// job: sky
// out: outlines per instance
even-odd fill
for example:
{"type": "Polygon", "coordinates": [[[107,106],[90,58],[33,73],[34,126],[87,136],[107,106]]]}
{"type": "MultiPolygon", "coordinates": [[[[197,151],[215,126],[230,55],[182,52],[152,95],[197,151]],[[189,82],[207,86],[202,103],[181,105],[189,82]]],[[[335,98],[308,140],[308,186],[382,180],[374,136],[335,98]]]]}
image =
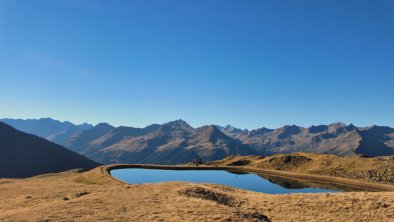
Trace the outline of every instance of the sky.
{"type": "Polygon", "coordinates": [[[207,124],[233,125],[238,127],[252,129],[262,127],[275,128],[292,124],[306,126],[339,122],[352,123],[358,126],[379,125],[394,126],[394,1],[390,0],[249,0],[245,1],[237,0],[131,0],[127,1],[71,0],[0,0],[0,118],[35,118],[48,117],[80,123],[85,122],[92,123],[107,122],[114,125],[142,127],[154,123],[162,123],[182,118],[195,127],[207,124]]]}

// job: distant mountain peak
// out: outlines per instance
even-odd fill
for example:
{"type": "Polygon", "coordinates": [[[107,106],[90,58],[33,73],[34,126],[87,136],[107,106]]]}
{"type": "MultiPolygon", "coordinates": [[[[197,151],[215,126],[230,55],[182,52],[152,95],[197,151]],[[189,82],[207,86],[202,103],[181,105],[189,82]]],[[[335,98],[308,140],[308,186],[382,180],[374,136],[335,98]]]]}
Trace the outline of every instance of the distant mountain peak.
{"type": "Polygon", "coordinates": [[[345,127],[348,125],[342,122],[335,122],[337,123],[333,123],[328,126],[333,127],[345,127]]]}
{"type": "Polygon", "coordinates": [[[328,130],[328,126],[326,125],[320,124],[322,125],[316,125],[318,126],[312,125],[312,126],[308,128],[308,132],[313,134],[318,133],[320,133],[328,130]]]}
{"type": "Polygon", "coordinates": [[[164,124],[188,124],[185,120],[181,119],[179,119],[177,120],[170,121],[166,123],[164,124]]]}
{"type": "Polygon", "coordinates": [[[350,124],[345,128],[349,131],[351,131],[357,128],[358,127],[354,126],[352,123],[350,124]]]}
{"type": "Polygon", "coordinates": [[[274,130],[266,128],[267,127],[264,127],[250,131],[248,135],[250,137],[257,136],[266,135],[264,134],[269,133],[273,131],[274,131],[274,130]]]}
{"type": "Polygon", "coordinates": [[[220,131],[220,129],[215,125],[204,125],[206,126],[202,126],[196,129],[203,130],[201,129],[205,130],[216,131],[220,131]]]}
{"type": "Polygon", "coordinates": [[[85,122],[78,125],[78,126],[82,128],[84,129],[82,130],[85,130],[94,127],[90,124],[85,122]]]}
{"type": "Polygon", "coordinates": [[[219,139],[223,139],[230,138],[222,132],[217,126],[213,125],[206,125],[195,129],[195,134],[196,134],[199,141],[205,141],[214,142],[219,139]]]}
{"type": "Polygon", "coordinates": [[[286,125],[281,128],[280,128],[276,130],[278,134],[277,137],[280,139],[284,139],[289,137],[295,134],[299,134],[301,132],[302,128],[302,127],[297,126],[293,124],[294,125],[286,125]]]}
{"type": "MultiPolygon", "coordinates": [[[[38,120],[52,121],[56,121],[60,122],[62,121],[56,120],[55,120],[49,117],[44,117],[46,118],[39,118],[38,120]]],[[[36,120],[34,119],[29,119],[32,120],[36,120]]]]}
{"type": "Polygon", "coordinates": [[[286,125],[281,128],[278,129],[278,130],[283,132],[284,133],[291,133],[291,134],[295,133],[299,133],[301,131],[302,127],[298,126],[293,124],[294,125],[286,125]]]}
{"type": "Polygon", "coordinates": [[[233,126],[228,124],[229,125],[227,125],[221,130],[226,131],[233,133],[241,133],[245,130],[238,128],[237,128],[233,126]]]}
{"type": "Polygon", "coordinates": [[[192,127],[185,121],[181,119],[178,120],[172,121],[171,121],[167,123],[166,123],[162,125],[169,126],[175,128],[189,129],[193,129],[193,127],[192,127]]]}
{"type": "Polygon", "coordinates": [[[63,121],[57,120],[47,117],[46,118],[34,119],[29,119],[27,120],[34,121],[39,121],[49,123],[63,124],[70,125],[77,125],[75,124],[74,124],[68,121],[63,121]]]}
{"type": "Polygon", "coordinates": [[[105,122],[101,122],[103,123],[99,123],[94,127],[97,128],[116,128],[111,125],[105,122]]]}
{"type": "Polygon", "coordinates": [[[292,125],[285,125],[281,128],[303,128],[294,124],[290,124],[292,125]]]}

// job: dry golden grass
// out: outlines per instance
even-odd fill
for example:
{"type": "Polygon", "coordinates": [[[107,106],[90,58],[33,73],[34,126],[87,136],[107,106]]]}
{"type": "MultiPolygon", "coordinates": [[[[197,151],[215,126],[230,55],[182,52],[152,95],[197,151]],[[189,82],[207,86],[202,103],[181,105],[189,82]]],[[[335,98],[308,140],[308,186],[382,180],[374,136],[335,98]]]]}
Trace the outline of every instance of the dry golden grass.
{"type": "Polygon", "coordinates": [[[289,172],[339,177],[386,184],[394,184],[394,156],[388,157],[364,158],[359,156],[345,157],[341,157],[334,155],[317,154],[300,152],[301,153],[285,154],[279,154],[267,157],[255,156],[232,156],[219,161],[212,162],[210,165],[221,166],[238,166],[262,169],[280,170],[289,172]]]}
{"type": "Polygon", "coordinates": [[[175,182],[137,185],[128,185],[113,179],[106,174],[104,168],[100,167],[91,171],[82,173],[73,171],[57,174],[46,175],[27,179],[0,179],[0,221],[258,221],[266,216],[272,221],[394,221],[394,192],[361,192],[326,194],[306,194],[272,195],[253,192],[232,188],[220,185],[212,185],[175,182]]]}

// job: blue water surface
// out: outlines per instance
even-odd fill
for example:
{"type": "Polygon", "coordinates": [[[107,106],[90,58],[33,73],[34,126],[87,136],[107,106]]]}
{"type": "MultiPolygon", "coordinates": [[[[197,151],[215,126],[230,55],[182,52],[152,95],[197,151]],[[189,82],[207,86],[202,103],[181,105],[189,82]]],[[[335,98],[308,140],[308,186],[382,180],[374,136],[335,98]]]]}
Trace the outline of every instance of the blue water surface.
{"type": "MultiPolygon", "coordinates": [[[[333,190],[321,188],[286,188],[274,183],[255,174],[236,174],[222,170],[172,170],[152,169],[130,168],[120,169],[111,170],[111,175],[116,178],[131,184],[153,183],[174,181],[198,183],[221,184],[225,185],[253,191],[274,194],[303,193],[314,193],[337,192],[342,192],[339,190],[333,190]]],[[[285,181],[290,184],[291,181],[285,181]]]]}

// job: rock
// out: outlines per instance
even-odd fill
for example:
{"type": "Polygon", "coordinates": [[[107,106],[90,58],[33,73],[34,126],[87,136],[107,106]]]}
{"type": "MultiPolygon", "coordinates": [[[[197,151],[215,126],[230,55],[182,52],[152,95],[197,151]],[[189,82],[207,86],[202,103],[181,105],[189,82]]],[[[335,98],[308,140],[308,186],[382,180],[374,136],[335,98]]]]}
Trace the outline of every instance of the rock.
{"type": "Polygon", "coordinates": [[[89,193],[85,191],[86,192],[83,192],[75,194],[75,198],[76,196],[77,198],[85,195],[89,194],[89,193]]]}
{"type": "Polygon", "coordinates": [[[376,209],[382,208],[386,208],[390,206],[390,205],[386,203],[376,202],[378,203],[373,203],[372,206],[376,209]]]}
{"type": "Polygon", "coordinates": [[[188,197],[192,197],[197,198],[208,200],[216,202],[216,203],[228,206],[235,206],[240,204],[239,202],[235,200],[235,198],[231,196],[213,189],[202,187],[193,187],[191,188],[187,188],[186,190],[180,191],[180,194],[182,194],[188,197]]]}

